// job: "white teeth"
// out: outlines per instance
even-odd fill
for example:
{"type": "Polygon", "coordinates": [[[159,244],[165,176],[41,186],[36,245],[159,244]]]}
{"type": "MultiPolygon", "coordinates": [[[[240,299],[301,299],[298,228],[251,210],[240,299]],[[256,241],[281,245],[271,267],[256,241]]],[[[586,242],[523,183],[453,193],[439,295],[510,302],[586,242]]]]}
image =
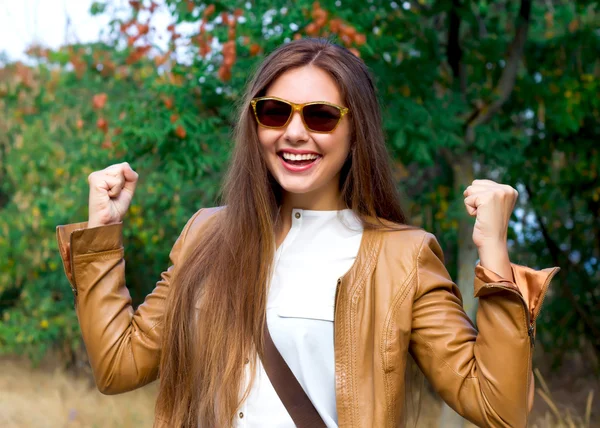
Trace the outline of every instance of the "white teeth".
{"type": "Polygon", "coordinates": [[[282,155],[284,159],[289,160],[295,161],[306,160],[313,160],[318,158],[318,155],[314,154],[294,154],[286,152],[283,152],[282,155]]]}

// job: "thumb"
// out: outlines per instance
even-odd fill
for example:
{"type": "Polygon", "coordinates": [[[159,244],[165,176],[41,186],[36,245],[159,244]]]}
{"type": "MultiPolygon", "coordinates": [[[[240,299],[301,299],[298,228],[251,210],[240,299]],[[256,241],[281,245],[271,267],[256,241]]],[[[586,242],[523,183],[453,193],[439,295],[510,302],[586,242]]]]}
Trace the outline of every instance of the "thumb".
{"type": "Polygon", "coordinates": [[[139,176],[137,172],[135,172],[127,162],[124,161],[122,171],[125,182],[123,189],[133,194],[135,190],[139,176]]]}

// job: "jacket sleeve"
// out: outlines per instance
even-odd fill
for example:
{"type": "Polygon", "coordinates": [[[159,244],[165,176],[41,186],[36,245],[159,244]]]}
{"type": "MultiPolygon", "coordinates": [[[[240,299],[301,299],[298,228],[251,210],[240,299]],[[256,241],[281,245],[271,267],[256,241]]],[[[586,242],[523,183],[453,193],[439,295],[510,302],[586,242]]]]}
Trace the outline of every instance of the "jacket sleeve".
{"type": "Polygon", "coordinates": [[[476,319],[479,333],[463,310],[461,296],[457,286],[453,283],[443,263],[443,253],[434,235],[426,234],[417,257],[417,288],[413,305],[413,323],[411,337],[411,354],[430,382],[446,403],[461,415],[478,426],[493,427],[526,427],[529,410],[528,401],[532,380],[531,372],[535,320],[550,281],[559,268],[536,271],[513,263],[512,267],[515,281],[504,280],[481,266],[476,266],[475,295],[479,300],[476,319]],[[525,302],[517,285],[529,289],[530,302],[525,302]]]}
{"type": "Polygon", "coordinates": [[[98,389],[105,394],[116,394],[132,390],[152,382],[157,378],[160,356],[162,321],[164,307],[174,267],[179,263],[181,252],[187,232],[200,210],[188,222],[170,252],[170,267],[163,274],[153,290],[135,312],[132,307],[130,294],[125,283],[125,270],[124,249],[122,243],[122,223],[92,228],[87,228],[87,223],[76,223],[57,227],[57,238],[65,272],[75,295],[76,311],[83,339],[98,389]]]}

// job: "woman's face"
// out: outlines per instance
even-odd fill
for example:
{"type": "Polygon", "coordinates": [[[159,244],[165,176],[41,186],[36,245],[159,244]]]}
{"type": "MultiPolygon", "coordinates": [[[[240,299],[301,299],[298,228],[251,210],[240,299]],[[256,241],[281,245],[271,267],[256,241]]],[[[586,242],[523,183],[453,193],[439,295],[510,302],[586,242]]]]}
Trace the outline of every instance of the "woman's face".
{"type": "MultiPolygon", "coordinates": [[[[295,112],[286,127],[278,129],[266,128],[258,125],[258,137],[261,144],[263,156],[271,173],[285,192],[321,199],[339,196],[339,180],[340,172],[350,150],[350,122],[347,115],[342,118],[339,124],[332,133],[318,133],[310,131],[305,127],[299,112],[295,112]],[[310,159],[298,160],[289,159],[291,155],[304,155],[310,159]]],[[[328,73],[317,67],[306,66],[287,71],[274,81],[268,88],[265,96],[277,97],[297,104],[315,101],[326,101],[346,108],[335,81],[328,73]]]]}

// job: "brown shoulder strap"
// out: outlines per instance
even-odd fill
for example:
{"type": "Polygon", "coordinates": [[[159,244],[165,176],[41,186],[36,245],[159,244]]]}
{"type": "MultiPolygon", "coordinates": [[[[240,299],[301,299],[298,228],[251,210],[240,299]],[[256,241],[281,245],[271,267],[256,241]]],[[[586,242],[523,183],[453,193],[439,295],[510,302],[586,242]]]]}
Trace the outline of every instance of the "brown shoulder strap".
{"type": "Polygon", "coordinates": [[[322,419],[307,395],[274,344],[268,330],[267,322],[265,320],[264,335],[264,356],[262,362],[266,372],[275,390],[295,424],[299,428],[312,428],[321,427],[326,428],[326,425],[322,419]]]}

